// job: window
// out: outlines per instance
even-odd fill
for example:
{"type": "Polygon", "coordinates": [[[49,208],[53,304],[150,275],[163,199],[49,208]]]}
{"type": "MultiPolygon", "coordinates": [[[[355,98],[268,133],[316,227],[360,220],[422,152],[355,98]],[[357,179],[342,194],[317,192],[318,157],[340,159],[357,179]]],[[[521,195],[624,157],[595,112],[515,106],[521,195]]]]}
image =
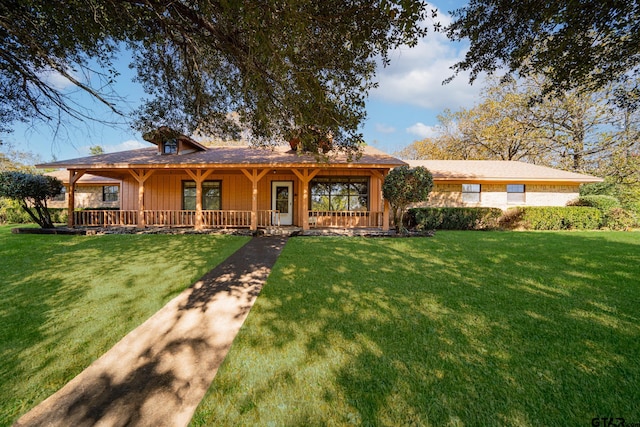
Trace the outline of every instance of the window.
{"type": "Polygon", "coordinates": [[[102,198],[103,202],[118,202],[119,186],[103,186],[103,191],[102,198]]]}
{"type": "Polygon", "coordinates": [[[462,184],[462,201],[466,203],[480,203],[481,184],[462,184]]]}
{"type": "Polygon", "coordinates": [[[65,201],[66,189],[65,185],[64,187],[63,185],[60,194],[57,195],[52,198],[53,201],[65,201]]]}
{"type": "Polygon", "coordinates": [[[369,181],[368,177],[320,177],[311,181],[310,186],[310,209],[317,211],[367,211],[369,208],[369,181]]]}
{"type": "MultiPolygon", "coordinates": [[[[206,181],[202,183],[202,210],[221,210],[221,181],[206,181]]],[[[182,196],[183,197],[182,206],[183,210],[196,210],[196,183],[193,181],[183,181],[182,196]]]]}
{"type": "Polygon", "coordinates": [[[178,144],[176,139],[170,139],[166,141],[165,141],[163,145],[163,153],[166,154],[173,154],[177,153],[177,148],[178,144]]]}
{"type": "Polygon", "coordinates": [[[525,185],[521,184],[507,184],[507,204],[514,204],[525,203],[525,185]]]}

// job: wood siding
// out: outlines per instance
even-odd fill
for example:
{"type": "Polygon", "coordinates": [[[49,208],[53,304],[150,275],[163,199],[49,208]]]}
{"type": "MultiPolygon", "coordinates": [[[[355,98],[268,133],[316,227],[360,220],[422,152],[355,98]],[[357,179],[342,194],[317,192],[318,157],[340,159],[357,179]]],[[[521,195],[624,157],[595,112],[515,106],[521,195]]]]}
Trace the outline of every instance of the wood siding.
{"type": "MultiPolygon", "coordinates": [[[[178,171],[156,171],[145,181],[145,210],[182,210],[182,181],[193,181],[186,172],[178,171]]],[[[252,183],[241,171],[219,172],[215,171],[207,177],[206,181],[221,181],[221,210],[241,210],[250,211],[252,207],[252,183]]],[[[294,173],[284,170],[278,170],[267,173],[258,183],[258,210],[271,210],[271,181],[293,181],[293,224],[301,224],[302,206],[301,182],[294,173]]],[[[369,170],[348,169],[327,170],[319,172],[317,177],[340,176],[370,176],[369,192],[369,210],[374,211],[383,211],[383,206],[381,190],[382,181],[369,170]]],[[[122,210],[138,210],[138,182],[130,176],[125,176],[122,182],[120,194],[122,210]]]]}

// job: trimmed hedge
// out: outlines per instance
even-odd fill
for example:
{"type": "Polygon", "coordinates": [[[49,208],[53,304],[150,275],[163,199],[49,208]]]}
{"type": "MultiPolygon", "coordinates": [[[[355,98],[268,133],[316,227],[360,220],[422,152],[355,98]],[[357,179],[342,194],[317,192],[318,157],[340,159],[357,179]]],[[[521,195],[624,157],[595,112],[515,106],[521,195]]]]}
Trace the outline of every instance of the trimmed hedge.
{"type": "MultiPolygon", "coordinates": [[[[0,198],[0,224],[23,224],[34,223],[33,219],[24,211],[17,201],[5,198],[0,198]]],[[[55,223],[67,223],[67,210],[62,208],[49,208],[52,220],[55,223]]]]}
{"type": "Polygon", "coordinates": [[[603,212],[607,212],[612,209],[621,207],[620,201],[615,197],[607,195],[585,195],[587,196],[582,196],[577,199],[572,201],[567,204],[569,206],[573,206],[592,207],[600,209],[603,212]]]}
{"type": "MultiPolygon", "coordinates": [[[[519,210],[518,220],[517,223],[524,228],[532,230],[592,230],[599,229],[604,223],[604,215],[600,209],[592,207],[569,206],[565,207],[529,207],[513,208],[519,210]]],[[[515,215],[512,211],[510,215],[515,215]]]]}
{"type": "Polygon", "coordinates": [[[609,209],[605,216],[603,225],[607,228],[613,230],[627,230],[638,226],[638,221],[635,215],[631,211],[621,208],[617,207],[615,208],[609,209]]]}
{"type": "Polygon", "coordinates": [[[444,208],[413,208],[408,210],[408,222],[410,227],[420,230],[432,230],[436,229],[447,230],[482,230],[498,228],[498,219],[502,216],[503,210],[496,208],[476,208],[454,207],[446,207],[444,208]]]}

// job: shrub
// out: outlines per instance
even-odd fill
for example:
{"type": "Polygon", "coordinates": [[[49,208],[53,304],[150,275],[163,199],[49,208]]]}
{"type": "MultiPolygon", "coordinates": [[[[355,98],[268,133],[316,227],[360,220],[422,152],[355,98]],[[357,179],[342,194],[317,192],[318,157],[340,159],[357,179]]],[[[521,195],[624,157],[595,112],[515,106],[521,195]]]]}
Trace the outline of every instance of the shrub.
{"type": "Polygon", "coordinates": [[[21,224],[32,223],[33,221],[26,211],[23,210],[18,201],[6,198],[0,198],[0,224],[21,224]]]}
{"type": "Polygon", "coordinates": [[[573,206],[592,207],[600,209],[604,213],[608,212],[611,208],[618,208],[622,206],[619,201],[616,197],[607,195],[585,195],[587,196],[582,196],[575,200],[568,203],[569,206],[573,206]]]}
{"type": "MultiPolygon", "coordinates": [[[[29,215],[20,205],[18,201],[6,198],[0,198],[0,224],[22,224],[35,223],[29,215]]],[[[49,208],[49,212],[53,223],[67,223],[67,210],[63,208],[49,208]]]]}
{"type": "Polygon", "coordinates": [[[525,228],[533,230],[588,230],[599,229],[602,225],[604,221],[604,215],[600,209],[591,207],[570,206],[568,207],[526,207],[522,208],[522,224],[525,228]]]}
{"type": "Polygon", "coordinates": [[[631,211],[616,207],[609,210],[606,214],[604,220],[604,226],[612,230],[626,230],[637,226],[637,221],[635,215],[631,211]]]}
{"type": "Polygon", "coordinates": [[[409,210],[409,224],[415,228],[421,230],[443,229],[448,230],[482,230],[496,228],[498,227],[498,220],[502,215],[502,210],[495,208],[467,208],[448,207],[444,208],[414,208],[409,210]]]}
{"type": "Polygon", "coordinates": [[[510,208],[502,214],[502,216],[498,220],[498,227],[505,229],[514,229],[522,227],[522,220],[524,213],[524,209],[521,207],[513,207],[515,208],[510,208]]]}
{"type": "Polygon", "coordinates": [[[403,220],[406,208],[412,203],[426,201],[433,186],[433,179],[432,175],[427,169],[422,167],[410,168],[406,166],[392,169],[385,178],[382,189],[384,198],[390,203],[393,216],[394,223],[398,231],[404,232],[403,220]]]}
{"type": "Polygon", "coordinates": [[[47,206],[47,199],[54,197],[61,193],[63,186],[62,182],[53,177],[15,171],[0,172],[0,196],[12,199],[18,201],[23,210],[25,210],[31,218],[43,228],[54,228],[53,222],[47,206]]]}

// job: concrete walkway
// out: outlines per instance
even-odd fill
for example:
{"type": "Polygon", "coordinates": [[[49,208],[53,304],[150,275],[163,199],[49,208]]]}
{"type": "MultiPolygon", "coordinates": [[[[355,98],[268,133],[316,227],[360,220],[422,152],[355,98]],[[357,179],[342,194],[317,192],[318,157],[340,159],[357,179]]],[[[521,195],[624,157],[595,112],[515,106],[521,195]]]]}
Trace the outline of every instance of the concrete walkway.
{"type": "Polygon", "coordinates": [[[207,390],[286,242],[285,237],[256,237],[174,299],[144,323],[126,336],[110,350],[61,389],[18,420],[14,426],[183,426],[189,423],[197,406],[207,390]]]}

